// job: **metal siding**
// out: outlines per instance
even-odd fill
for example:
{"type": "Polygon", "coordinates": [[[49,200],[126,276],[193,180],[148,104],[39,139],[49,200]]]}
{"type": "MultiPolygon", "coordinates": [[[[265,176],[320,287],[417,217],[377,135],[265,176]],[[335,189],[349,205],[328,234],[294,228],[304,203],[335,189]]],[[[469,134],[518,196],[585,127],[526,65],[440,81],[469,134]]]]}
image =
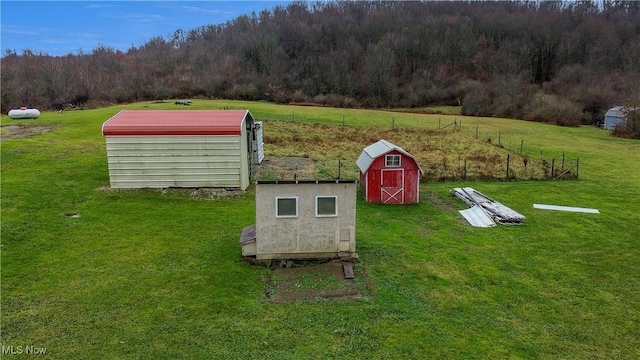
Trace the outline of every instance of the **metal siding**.
{"type": "Polygon", "coordinates": [[[606,129],[613,130],[616,125],[620,124],[625,122],[627,117],[627,113],[631,111],[635,111],[640,108],[634,107],[617,106],[608,110],[605,114],[605,118],[603,126],[606,129]]]}
{"type": "Polygon", "coordinates": [[[613,130],[615,126],[619,124],[623,124],[626,120],[626,118],[624,117],[620,117],[607,115],[606,117],[605,115],[604,129],[613,130]]]}
{"type": "Polygon", "coordinates": [[[496,226],[496,224],[488,214],[483,210],[481,206],[477,205],[465,210],[459,210],[459,212],[469,223],[471,225],[475,227],[483,227],[483,228],[496,226]]]}
{"type": "Polygon", "coordinates": [[[470,206],[478,205],[482,207],[485,212],[497,223],[507,225],[520,225],[525,218],[525,216],[510,208],[492,199],[470,187],[463,188],[455,188],[450,192],[457,197],[470,206]]]}
{"type": "Polygon", "coordinates": [[[112,137],[106,136],[107,153],[111,183],[112,188],[142,188],[187,187],[242,187],[243,183],[241,176],[249,171],[242,171],[242,163],[239,156],[241,144],[239,136],[168,136],[112,137]]]}
{"type": "Polygon", "coordinates": [[[226,161],[221,157],[207,162],[203,162],[201,157],[194,156],[187,159],[184,157],[179,158],[177,157],[170,158],[164,157],[158,157],[153,160],[149,160],[149,158],[134,158],[127,160],[120,160],[114,157],[108,161],[110,170],[117,171],[141,169],[150,171],[155,170],[166,170],[170,165],[171,168],[188,169],[234,169],[239,167],[239,162],[234,159],[231,161],[226,161]]]}
{"type": "Polygon", "coordinates": [[[215,187],[222,188],[237,188],[238,181],[225,181],[206,182],[202,179],[184,180],[177,180],[173,179],[163,180],[156,180],[144,179],[142,180],[124,180],[111,183],[111,187],[117,189],[149,188],[168,188],[172,187],[185,188],[215,187]]]}
{"type": "Polygon", "coordinates": [[[575,207],[565,206],[550,205],[540,204],[533,204],[533,207],[537,209],[551,210],[562,211],[574,212],[585,213],[593,213],[598,214],[600,213],[598,209],[590,208],[575,207]]]}
{"type": "Polygon", "coordinates": [[[179,151],[188,150],[193,150],[197,151],[202,150],[226,150],[233,146],[238,150],[238,144],[237,140],[222,140],[224,141],[212,142],[178,142],[172,143],[162,142],[144,143],[140,142],[136,143],[122,143],[114,144],[113,142],[107,143],[107,150],[131,152],[141,150],[145,151],[150,150],[169,150],[174,151],[179,146],[179,151]]]}
{"type": "Polygon", "coordinates": [[[250,180],[250,166],[255,166],[252,162],[252,151],[251,144],[249,140],[246,125],[247,120],[245,116],[241,124],[240,144],[240,148],[237,153],[239,157],[240,163],[240,187],[244,190],[249,186],[250,180]]]}
{"type": "Polygon", "coordinates": [[[264,143],[263,128],[263,124],[260,120],[260,122],[256,122],[256,130],[255,128],[256,134],[256,142],[257,150],[256,148],[257,154],[257,158],[256,160],[258,164],[262,162],[263,161],[265,156],[264,153],[264,143]]]}

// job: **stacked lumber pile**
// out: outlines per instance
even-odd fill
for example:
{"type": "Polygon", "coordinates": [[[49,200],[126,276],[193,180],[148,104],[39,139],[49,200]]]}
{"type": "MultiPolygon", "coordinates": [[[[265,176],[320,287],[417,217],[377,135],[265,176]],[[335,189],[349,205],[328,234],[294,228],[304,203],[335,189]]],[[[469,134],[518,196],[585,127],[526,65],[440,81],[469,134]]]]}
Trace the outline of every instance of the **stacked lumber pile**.
{"type": "Polygon", "coordinates": [[[470,187],[463,188],[455,188],[451,190],[451,194],[459,198],[472,208],[465,210],[459,211],[472,226],[486,227],[495,226],[495,223],[506,225],[520,225],[525,218],[523,215],[481,193],[470,187]]]}

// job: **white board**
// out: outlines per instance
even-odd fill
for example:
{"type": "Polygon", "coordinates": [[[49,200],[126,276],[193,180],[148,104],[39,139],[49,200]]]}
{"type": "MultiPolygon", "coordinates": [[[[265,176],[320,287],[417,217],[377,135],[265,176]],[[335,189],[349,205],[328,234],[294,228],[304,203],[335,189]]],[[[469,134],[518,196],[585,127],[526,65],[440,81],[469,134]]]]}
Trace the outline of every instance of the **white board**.
{"type": "Polygon", "coordinates": [[[576,212],[585,213],[593,213],[600,214],[599,210],[591,208],[582,208],[578,207],[560,206],[553,205],[537,204],[533,204],[533,207],[537,209],[551,210],[562,211],[576,212]]]}
{"type": "Polygon", "coordinates": [[[264,153],[264,148],[263,131],[262,126],[263,128],[263,123],[261,122],[256,122],[255,125],[256,125],[255,129],[256,147],[256,163],[259,164],[263,161],[265,156],[264,153]]]}

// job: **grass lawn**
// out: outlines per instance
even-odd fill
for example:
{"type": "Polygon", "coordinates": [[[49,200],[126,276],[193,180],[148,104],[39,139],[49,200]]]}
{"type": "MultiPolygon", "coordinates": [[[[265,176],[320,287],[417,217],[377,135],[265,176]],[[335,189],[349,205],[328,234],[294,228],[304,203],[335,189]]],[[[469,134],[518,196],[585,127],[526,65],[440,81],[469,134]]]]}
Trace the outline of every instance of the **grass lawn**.
{"type": "Polygon", "coordinates": [[[279,105],[269,103],[195,99],[191,107],[149,103],[61,113],[43,112],[39,120],[1,120],[2,125],[38,124],[50,126],[54,130],[27,138],[8,138],[3,128],[1,148],[1,341],[4,357],[28,346],[43,348],[52,359],[132,358],[321,359],[365,358],[374,359],[431,358],[640,359],[640,141],[613,138],[604,130],[590,127],[566,128],[516,120],[279,105]],[[249,109],[258,120],[284,120],[368,127],[433,127],[460,119],[472,140],[476,125],[486,134],[499,134],[517,144],[524,140],[526,154],[580,157],[580,179],[571,181],[431,182],[421,184],[421,203],[407,206],[366,205],[359,195],[357,206],[357,248],[360,260],[355,273],[366,274],[370,290],[360,299],[333,299],[275,303],[264,296],[272,279],[271,270],[242,263],[238,241],[242,227],[255,223],[254,186],[238,197],[210,200],[190,196],[188,192],[148,190],[110,191],[102,123],[122,109],[219,109],[224,107],[249,109]],[[483,229],[467,226],[457,211],[466,207],[449,193],[450,188],[469,185],[527,216],[523,226],[483,229]],[[586,214],[533,209],[533,203],[598,208],[601,214],[586,214]]]}

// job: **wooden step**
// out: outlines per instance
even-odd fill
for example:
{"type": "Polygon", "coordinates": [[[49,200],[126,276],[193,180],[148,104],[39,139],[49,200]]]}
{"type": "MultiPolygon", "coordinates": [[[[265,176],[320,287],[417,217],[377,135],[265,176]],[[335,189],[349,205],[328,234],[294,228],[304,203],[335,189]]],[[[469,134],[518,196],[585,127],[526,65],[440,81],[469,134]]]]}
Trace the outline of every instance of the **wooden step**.
{"type": "Polygon", "coordinates": [[[342,264],[344,273],[345,279],[354,279],[355,276],[354,275],[353,264],[348,262],[342,264]]]}

